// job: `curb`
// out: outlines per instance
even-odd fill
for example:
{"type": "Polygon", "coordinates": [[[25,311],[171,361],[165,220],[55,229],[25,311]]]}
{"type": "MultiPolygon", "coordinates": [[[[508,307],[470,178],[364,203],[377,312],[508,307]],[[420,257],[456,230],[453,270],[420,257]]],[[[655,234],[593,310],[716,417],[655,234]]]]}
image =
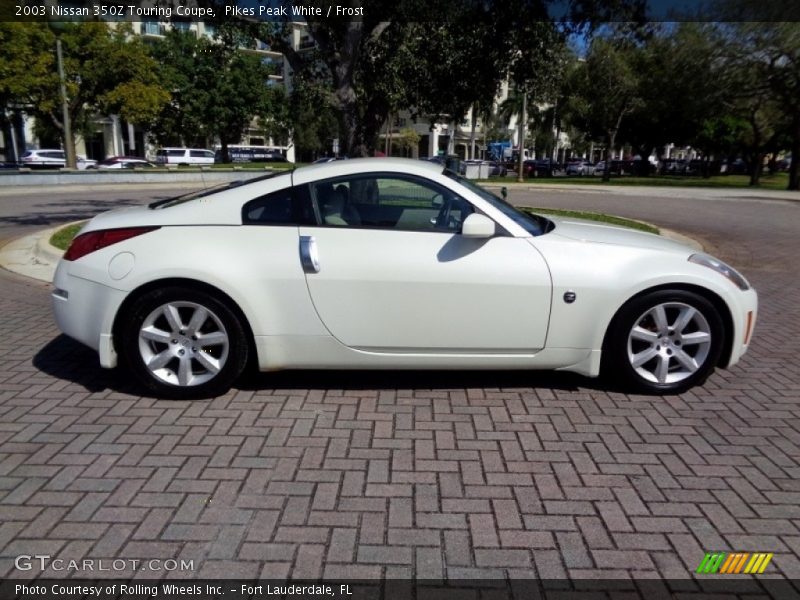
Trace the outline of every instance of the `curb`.
{"type": "Polygon", "coordinates": [[[84,221],[79,221],[49,229],[44,231],[42,236],[37,241],[35,249],[35,256],[39,259],[53,263],[57,263],[66,252],[54,246],[50,243],[50,239],[54,233],[67,226],[77,223],[80,223],[84,221]]]}
{"type": "Polygon", "coordinates": [[[58,230],[73,223],[66,223],[12,240],[0,248],[0,267],[10,271],[48,284],[52,282],[56,267],[65,252],[49,244],[50,237],[58,230]]]}
{"type": "MultiPolygon", "coordinates": [[[[700,252],[704,252],[705,250],[704,245],[699,241],[693,238],[691,238],[676,231],[664,228],[659,228],[654,224],[646,223],[648,224],[659,229],[659,234],[664,237],[683,244],[692,248],[700,252]]],[[[645,223],[641,221],[640,222],[645,223]]]]}

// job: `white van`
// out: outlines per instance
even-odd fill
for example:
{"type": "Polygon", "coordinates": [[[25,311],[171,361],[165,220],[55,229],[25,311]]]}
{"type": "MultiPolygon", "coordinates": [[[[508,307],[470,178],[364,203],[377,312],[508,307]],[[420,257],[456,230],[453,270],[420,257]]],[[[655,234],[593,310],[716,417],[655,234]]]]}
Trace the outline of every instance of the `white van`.
{"type": "Polygon", "coordinates": [[[156,153],[156,162],[160,164],[193,165],[212,165],[215,161],[215,154],[212,150],[202,149],[178,148],[161,148],[156,153]]]}

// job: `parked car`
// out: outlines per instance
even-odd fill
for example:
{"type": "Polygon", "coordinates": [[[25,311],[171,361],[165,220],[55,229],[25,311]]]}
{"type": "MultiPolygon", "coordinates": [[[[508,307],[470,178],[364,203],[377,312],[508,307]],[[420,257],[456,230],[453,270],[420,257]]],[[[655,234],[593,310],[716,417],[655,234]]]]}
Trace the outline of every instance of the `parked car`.
{"type": "MultiPolygon", "coordinates": [[[[56,168],[64,168],[66,165],[66,154],[64,150],[56,149],[41,149],[39,150],[28,150],[20,157],[19,166],[35,169],[56,168]]],[[[79,171],[96,165],[97,161],[92,159],[88,159],[79,155],[76,158],[76,165],[79,171]]]]}
{"type": "Polygon", "coordinates": [[[212,165],[215,161],[215,154],[212,150],[204,149],[176,148],[163,148],[156,151],[156,163],[165,165],[174,164],[181,166],[200,165],[212,165]]]}
{"type": "Polygon", "coordinates": [[[100,364],[108,369],[120,363],[150,392],[162,397],[191,398],[223,394],[251,360],[261,369],[313,368],[563,369],[594,377],[603,372],[625,387],[649,393],[678,393],[704,381],[714,368],[734,365],[747,349],[756,318],[757,296],[744,277],[722,261],[666,238],[629,229],[522,212],[443,166],[421,161],[385,158],[336,161],[238,182],[141,206],[101,213],[84,226],[59,263],[53,283],[54,313],[60,330],[99,352],[100,364]]]}
{"type": "Polygon", "coordinates": [[[503,177],[507,176],[508,170],[505,164],[501,162],[497,161],[488,161],[490,168],[490,176],[498,176],[503,177]]]}
{"type": "Polygon", "coordinates": [[[115,156],[106,159],[89,168],[102,170],[111,169],[122,169],[155,168],[157,165],[141,157],[119,156],[115,156]]]}
{"type": "MultiPolygon", "coordinates": [[[[624,160],[612,159],[610,166],[610,173],[614,175],[619,175],[632,174],[636,172],[636,161],[630,160],[624,160]]],[[[598,176],[602,176],[606,168],[606,161],[599,161],[595,166],[594,175],[598,176]]]]}
{"type": "Polygon", "coordinates": [[[346,156],[330,156],[326,157],[321,157],[316,160],[311,164],[320,164],[338,161],[339,160],[346,160],[349,158],[346,156]]]}
{"type": "Polygon", "coordinates": [[[550,159],[530,159],[523,162],[523,175],[526,177],[552,177],[559,169],[559,165],[550,159]]]}
{"type": "Polygon", "coordinates": [[[595,171],[595,165],[587,161],[582,160],[578,161],[574,161],[567,163],[565,170],[567,175],[577,175],[581,176],[588,175],[593,175],[595,171]]]}

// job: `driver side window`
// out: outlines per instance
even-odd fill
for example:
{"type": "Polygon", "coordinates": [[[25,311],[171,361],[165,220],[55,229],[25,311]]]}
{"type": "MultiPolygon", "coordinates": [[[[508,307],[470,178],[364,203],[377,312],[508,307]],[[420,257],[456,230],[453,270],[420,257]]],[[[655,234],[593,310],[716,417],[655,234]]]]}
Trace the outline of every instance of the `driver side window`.
{"type": "Polygon", "coordinates": [[[339,227],[356,227],[458,233],[465,218],[474,211],[471,204],[448,189],[431,182],[408,176],[375,174],[353,176],[311,184],[310,190],[321,225],[339,227]]]}

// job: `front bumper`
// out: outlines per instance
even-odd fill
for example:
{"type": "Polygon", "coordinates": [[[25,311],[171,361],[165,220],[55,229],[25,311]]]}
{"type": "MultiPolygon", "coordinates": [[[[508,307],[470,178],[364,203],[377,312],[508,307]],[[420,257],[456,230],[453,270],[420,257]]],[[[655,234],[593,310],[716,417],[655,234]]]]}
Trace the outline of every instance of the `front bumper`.
{"type": "Polygon", "coordinates": [[[749,346],[757,320],[758,300],[756,291],[751,288],[736,295],[736,301],[730,304],[734,328],[730,356],[727,364],[722,366],[727,368],[736,364],[746,352],[749,346]]]}

